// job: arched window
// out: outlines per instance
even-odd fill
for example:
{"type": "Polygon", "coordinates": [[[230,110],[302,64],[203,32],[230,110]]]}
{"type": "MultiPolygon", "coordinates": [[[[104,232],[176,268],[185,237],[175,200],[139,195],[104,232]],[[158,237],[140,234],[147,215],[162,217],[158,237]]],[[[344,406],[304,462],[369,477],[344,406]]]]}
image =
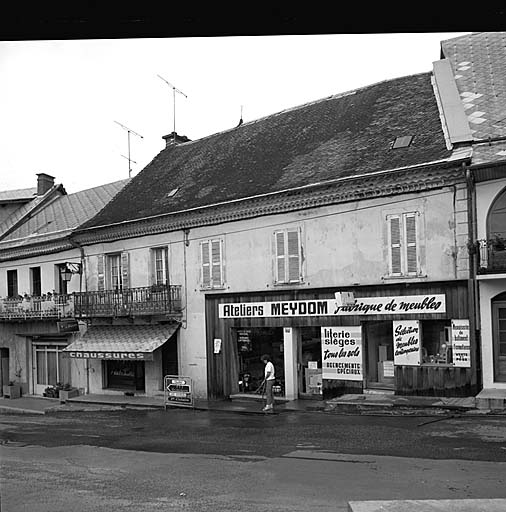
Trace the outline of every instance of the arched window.
{"type": "Polygon", "coordinates": [[[494,238],[497,236],[504,239],[506,238],[506,188],[495,199],[488,213],[487,226],[487,237],[489,240],[494,238]]]}

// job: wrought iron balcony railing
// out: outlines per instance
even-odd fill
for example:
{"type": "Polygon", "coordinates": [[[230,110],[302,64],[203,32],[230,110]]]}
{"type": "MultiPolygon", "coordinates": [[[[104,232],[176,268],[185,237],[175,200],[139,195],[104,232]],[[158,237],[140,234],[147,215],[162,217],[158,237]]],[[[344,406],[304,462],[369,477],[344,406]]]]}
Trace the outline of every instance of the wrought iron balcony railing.
{"type": "Polygon", "coordinates": [[[479,266],[478,273],[482,274],[499,273],[506,272],[506,245],[500,240],[479,240],[477,241],[479,253],[479,266]]]}
{"type": "Polygon", "coordinates": [[[144,315],[180,315],[182,311],[181,300],[181,285],[156,285],[155,286],[117,290],[111,290],[80,292],[74,294],[74,306],[75,316],[79,318],[139,316],[144,315]]]}
{"type": "Polygon", "coordinates": [[[72,295],[52,295],[39,297],[38,296],[9,298],[0,299],[0,321],[19,320],[50,319],[71,318],[74,316],[74,304],[72,295]]]}

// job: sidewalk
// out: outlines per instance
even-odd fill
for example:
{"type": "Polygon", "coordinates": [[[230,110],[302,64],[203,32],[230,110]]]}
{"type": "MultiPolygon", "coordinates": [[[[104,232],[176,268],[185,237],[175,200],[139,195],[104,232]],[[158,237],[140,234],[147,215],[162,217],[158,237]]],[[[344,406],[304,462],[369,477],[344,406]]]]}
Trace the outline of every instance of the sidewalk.
{"type": "MultiPolygon", "coordinates": [[[[496,414],[506,414],[506,409],[488,409],[478,408],[476,397],[455,398],[404,396],[377,394],[349,394],[327,400],[302,400],[284,401],[276,404],[275,413],[314,413],[370,415],[441,416],[451,414],[477,415],[496,414]]],[[[129,409],[165,409],[164,396],[156,397],[90,394],[69,399],[65,404],[56,399],[52,399],[31,395],[27,395],[17,399],[0,398],[0,413],[31,414],[47,414],[65,412],[109,411],[129,409]]],[[[263,414],[262,409],[263,402],[260,398],[256,400],[250,399],[241,399],[214,401],[196,399],[194,406],[195,410],[210,410],[248,414],[263,414]]]]}

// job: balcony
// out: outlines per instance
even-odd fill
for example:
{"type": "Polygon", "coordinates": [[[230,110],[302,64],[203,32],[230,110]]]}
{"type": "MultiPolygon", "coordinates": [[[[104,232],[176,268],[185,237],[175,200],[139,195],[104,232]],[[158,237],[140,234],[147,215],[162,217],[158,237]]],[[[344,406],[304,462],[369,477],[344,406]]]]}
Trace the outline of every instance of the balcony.
{"type": "Polygon", "coordinates": [[[120,291],[110,290],[74,293],[74,306],[75,316],[79,318],[106,317],[125,317],[159,315],[173,315],[180,316],[182,312],[181,297],[181,285],[158,285],[154,286],[124,289],[120,291]]]}
{"type": "Polygon", "coordinates": [[[504,240],[500,239],[493,239],[491,240],[478,240],[477,244],[479,255],[479,263],[478,274],[493,274],[506,273],[506,244],[504,240]]]}
{"type": "Polygon", "coordinates": [[[63,318],[70,318],[74,317],[74,304],[72,295],[56,295],[49,294],[41,296],[6,298],[0,299],[0,321],[8,321],[37,320],[44,319],[51,320],[63,318]]]}

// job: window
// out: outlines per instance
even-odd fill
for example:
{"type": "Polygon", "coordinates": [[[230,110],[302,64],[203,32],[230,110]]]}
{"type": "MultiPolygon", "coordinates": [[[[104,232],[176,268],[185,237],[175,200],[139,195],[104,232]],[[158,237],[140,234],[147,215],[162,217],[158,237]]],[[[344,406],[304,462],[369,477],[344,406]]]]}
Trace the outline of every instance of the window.
{"type": "Polygon", "coordinates": [[[163,285],[168,284],[168,251],[166,247],[152,249],[152,284],[157,285],[163,285]]]}
{"type": "Polygon", "coordinates": [[[418,212],[412,212],[396,215],[387,215],[388,233],[389,263],[389,274],[392,276],[415,276],[419,274],[418,247],[418,231],[417,224],[418,212]]]}
{"type": "Polygon", "coordinates": [[[127,252],[105,255],[98,255],[97,268],[98,286],[98,290],[103,290],[107,287],[108,290],[120,291],[130,287],[129,280],[129,253],[127,252]]]}
{"type": "Polygon", "coordinates": [[[34,296],[40,297],[41,295],[41,272],[40,267],[32,267],[34,268],[30,268],[31,294],[34,296]]]}
{"type": "Polygon", "coordinates": [[[7,273],[7,293],[8,297],[17,297],[18,295],[18,287],[17,270],[8,270],[7,273]]]}
{"type": "Polygon", "coordinates": [[[201,280],[203,288],[224,288],[224,276],[223,245],[223,241],[219,239],[201,242],[201,280]]]}
{"type": "Polygon", "coordinates": [[[300,229],[296,228],[294,229],[287,229],[274,232],[274,281],[281,284],[302,282],[302,257],[301,236],[300,229]]]}

